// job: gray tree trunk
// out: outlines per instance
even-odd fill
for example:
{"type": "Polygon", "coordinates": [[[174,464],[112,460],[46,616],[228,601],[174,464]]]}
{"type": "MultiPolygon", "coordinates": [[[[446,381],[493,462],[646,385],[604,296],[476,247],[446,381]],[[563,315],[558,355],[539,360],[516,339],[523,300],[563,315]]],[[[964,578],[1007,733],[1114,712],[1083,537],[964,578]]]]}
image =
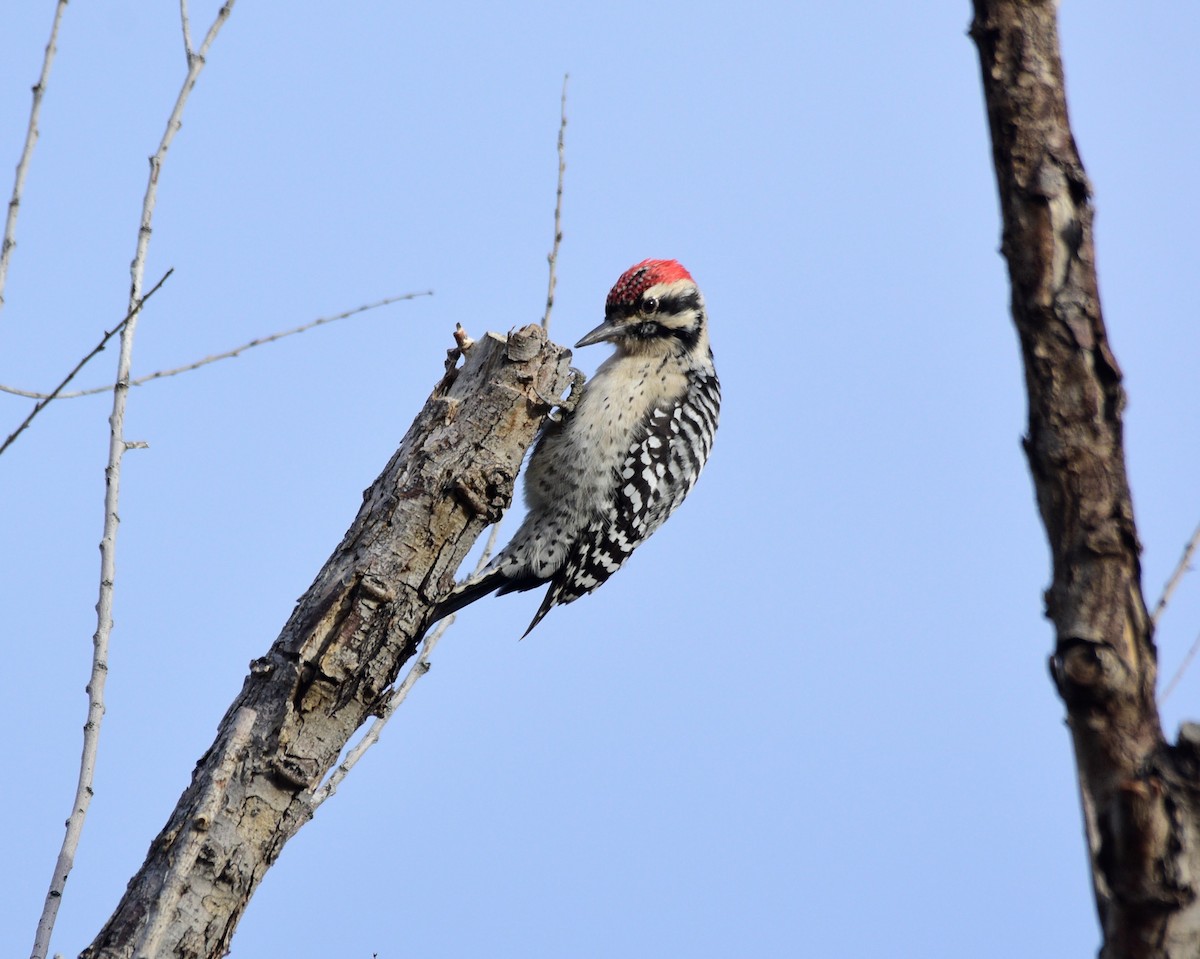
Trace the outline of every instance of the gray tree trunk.
{"type": "Polygon", "coordinates": [[[1021,343],[1029,406],[1025,447],[1053,561],[1053,578],[1044,600],[1057,637],[1050,670],[1066,709],[1074,748],[1094,890],[1103,936],[1102,959],[1200,957],[1200,792],[1198,738],[1188,728],[1174,747],[1164,740],[1155,698],[1156,658],[1152,624],[1141,591],[1140,551],[1123,454],[1122,413],[1125,403],[1121,372],[1107,342],[1096,281],[1091,192],[1068,122],[1054,0],[975,0],[971,34],[979,50],[1003,223],[1002,248],[1010,273],[1012,313],[1021,343]]]}
{"type": "Polygon", "coordinates": [[[221,722],[215,742],[198,763],[190,783],[107,924],[83,955],[87,957],[220,957],[227,951],[233,932],[255,889],[286,843],[311,817],[310,798],[353,733],[379,709],[404,663],[416,653],[432,605],[450,586],[453,575],[477,536],[509,503],[521,461],[548,409],[543,397],[558,397],[567,386],[570,352],[547,341],[540,327],[529,326],[504,339],[490,334],[468,349],[462,368],[453,368],[458,352],[452,350],[445,374],[379,478],[366,492],[359,514],[266,655],[253,662],[242,689],[221,722]]]}

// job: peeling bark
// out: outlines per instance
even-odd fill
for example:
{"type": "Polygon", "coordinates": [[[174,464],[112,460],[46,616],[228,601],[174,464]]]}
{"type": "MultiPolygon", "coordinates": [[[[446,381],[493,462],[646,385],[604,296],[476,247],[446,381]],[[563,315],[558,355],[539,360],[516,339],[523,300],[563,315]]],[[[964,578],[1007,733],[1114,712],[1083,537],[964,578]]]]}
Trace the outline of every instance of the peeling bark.
{"type": "Polygon", "coordinates": [[[460,351],[451,351],[445,374],[379,478],[366,492],[359,514],[266,655],[252,662],[245,684],[222,721],[214,744],[198,762],[191,782],[108,923],[83,955],[89,959],[223,956],[253,892],[288,840],[311,818],[310,796],[335,763],[350,736],[380,707],[404,663],[416,653],[433,603],[449,589],[454,573],[477,536],[509,504],[521,460],[548,408],[541,397],[560,395],[567,385],[570,352],[549,342],[540,328],[532,325],[503,338],[490,334],[470,348],[462,368],[453,367],[460,351]]]}
{"type": "Polygon", "coordinates": [[[1053,560],[1052,582],[1044,598],[1057,638],[1050,671],[1066,709],[1075,753],[1094,890],[1103,934],[1102,959],[1200,956],[1198,735],[1168,746],[1162,733],[1155,697],[1157,663],[1152,624],[1141,591],[1140,552],[1123,454],[1122,419],[1125,397],[1120,369],[1107,341],[1096,281],[1091,190],[1069,127],[1054,0],[975,0],[971,35],[979,50],[1003,222],[1002,252],[1009,267],[1012,313],[1021,344],[1029,406],[1028,434],[1024,444],[1053,560]]]}

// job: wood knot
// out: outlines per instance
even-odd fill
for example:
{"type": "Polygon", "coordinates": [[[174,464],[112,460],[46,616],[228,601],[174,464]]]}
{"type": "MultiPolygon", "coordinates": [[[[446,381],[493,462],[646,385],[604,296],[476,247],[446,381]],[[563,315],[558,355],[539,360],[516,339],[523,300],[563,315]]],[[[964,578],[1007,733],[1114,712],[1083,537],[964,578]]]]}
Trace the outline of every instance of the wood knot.
{"type": "Polygon", "coordinates": [[[499,520],[511,499],[515,476],[502,466],[495,465],[486,469],[480,474],[457,478],[453,485],[453,492],[458,499],[473,515],[485,518],[490,524],[499,520]]]}
{"type": "Polygon", "coordinates": [[[537,325],[531,324],[509,333],[506,343],[506,355],[509,360],[515,362],[527,362],[535,357],[541,350],[546,338],[544,331],[537,325]]]}
{"type": "Polygon", "coordinates": [[[277,755],[268,766],[273,779],[282,786],[300,790],[313,788],[320,781],[321,771],[318,762],[313,758],[288,755],[277,755]]]}
{"type": "Polygon", "coordinates": [[[1059,641],[1057,650],[1050,663],[1052,677],[1060,694],[1068,708],[1097,706],[1129,691],[1130,671],[1110,643],[1079,637],[1065,637],[1059,641]]]}

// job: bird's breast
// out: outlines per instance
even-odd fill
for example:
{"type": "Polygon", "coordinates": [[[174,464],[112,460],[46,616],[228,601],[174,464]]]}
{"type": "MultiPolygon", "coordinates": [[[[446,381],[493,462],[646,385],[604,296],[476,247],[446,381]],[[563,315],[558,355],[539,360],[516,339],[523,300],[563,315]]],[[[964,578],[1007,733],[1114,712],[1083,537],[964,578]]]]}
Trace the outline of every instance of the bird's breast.
{"type": "Polygon", "coordinates": [[[575,408],[561,424],[545,433],[535,449],[527,468],[525,498],[530,510],[559,505],[572,512],[591,515],[609,501],[618,477],[615,464],[620,464],[640,435],[652,412],[674,404],[688,391],[687,371],[671,357],[634,357],[617,355],[606,361],[588,381],[575,408]]]}

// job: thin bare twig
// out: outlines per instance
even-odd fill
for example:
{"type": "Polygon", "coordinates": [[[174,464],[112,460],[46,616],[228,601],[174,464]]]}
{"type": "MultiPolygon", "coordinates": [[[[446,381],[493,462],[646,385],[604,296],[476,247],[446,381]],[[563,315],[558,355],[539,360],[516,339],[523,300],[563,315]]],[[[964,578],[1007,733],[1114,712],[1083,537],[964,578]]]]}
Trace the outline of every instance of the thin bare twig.
{"type": "MultiPolygon", "coordinates": [[[[438,642],[457,618],[453,614],[446,618],[424,639],[421,653],[398,686],[394,689],[384,705],[363,736],[347,754],[345,758],[334,770],[325,782],[314,791],[310,804],[314,811],[335,793],[341,783],[366,752],[377,743],[384,728],[418,680],[430,670],[429,659],[438,642]]],[[[494,550],[500,526],[498,521],[492,528],[481,557],[476,566],[475,573],[480,572],[486,565],[494,550]]]]}
{"type": "Polygon", "coordinates": [[[1151,618],[1156,625],[1170,598],[1181,580],[1190,567],[1190,562],[1200,543],[1200,525],[1197,526],[1185,547],[1180,559],[1154,608],[1151,618]]]}
{"type": "Polygon", "coordinates": [[[367,311],[405,300],[410,300],[423,296],[433,296],[433,290],[429,290],[393,296],[331,316],[319,318],[297,327],[255,339],[227,351],[207,357],[183,366],[155,372],[131,381],[130,386],[138,386],[154,380],[189,372],[219,361],[235,357],[244,351],[252,348],[271,343],[296,334],[367,311]]]}
{"type": "Polygon", "coordinates": [[[18,213],[29,165],[39,133],[38,124],[41,105],[54,57],[57,51],[57,35],[68,0],[58,0],[39,79],[32,89],[32,105],[24,145],[17,165],[13,191],[8,207],[4,236],[0,244],[0,311],[4,304],[4,291],[11,254],[16,244],[15,234],[18,213]]]}
{"type": "Polygon", "coordinates": [[[568,74],[564,74],[560,105],[560,123],[557,140],[558,166],[553,242],[552,249],[548,256],[549,270],[548,292],[545,312],[542,322],[542,328],[548,331],[553,307],[557,280],[556,269],[559,250],[562,239],[562,207],[564,176],[566,167],[565,156],[565,130],[567,123],[566,109],[568,74]]]}
{"type": "Polygon", "coordinates": [[[150,173],[142,209],[135,255],[131,264],[130,317],[122,328],[110,426],[110,443],[106,476],[104,529],[100,545],[101,567],[96,631],[94,635],[91,677],[88,686],[88,717],[84,727],[83,746],[75,798],[35,936],[31,959],[45,959],[65,886],[70,874],[93,792],[94,772],[101,725],[105,710],[104,696],[109,640],[111,636],[115,573],[115,550],[118,525],[119,487],[123,455],[128,447],[123,430],[134,339],[138,317],[135,308],[140,300],[158,183],[164,158],[180,126],[184,107],[206,61],[206,55],[224,22],[229,18],[235,0],[227,0],[218,11],[198,54],[188,59],[188,71],[167,122],[166,129],[155,154],[150,159],[150,173]]]}
{"type": "Polygon", "coordinates": [[[163,284],[173,272],[173,267],[142,297],[134,305],[122,320],[110,331],[106,332],[98,344],[82,358],[53,391],[42,396],[22,423],[0,446],[1,456],[42,410],[52,401],[64,397],[62,391],[90,360],[104,350],[109,340],[126,326],[129,321],[140,312],[145,303],[163,284]]]}
{"type": "Polygon", "coordinates": [[[187,3],[187,0],[180,0],[180,16],[183,39],[188,66],[190,67],[194,51],[190,29],[190,22],[187,3]]]}
{"type": "Polygon", "coordinates": [[[418,679],[430,670],[429,658],[436,645],[455,620],[455,615],[445,618],[429,635],[424,638],[422,650],[418,658],[409,669],[401,683],[395,688],[367,731],[330,775],[328,779],[314,791],[310,804],[313,811],[335,794],[341,783],[366,752],[377,743],[384,728],[397,708],[401,705],[418,679]]]}
{"type": "Polygon", "coordinates": [[[1160,705],[1166,701],[1177,686],[1200,650],[1200,635],[1197,635],[1187,653],[1167,684],[1159,698],[1160,705]]]}
{"type": "MultiPolygon", "coordinates": [[[[130,380],[129,387],[135,387],[156,380],[195,370],[215,362],[235,357],[247,350],[307,331],[319,326],[348,318],[357,314],[402,301],[433,295],[432,289],[394,296],[360,306],[335,315],[319,318],[297,327],[263,336],[221,353],[211,355],[182,366],[155,372],[130,380]]],[[[112,386],[103,386],[57,394],[57,399],[72,399],[111,391],[112,386]]],[[[36,399],[44,399],[49,395],[0,384],[0,392],[36,399]]]]}
{"type": "MultiPolygon", "coordinates": [[[[1154,608],[1151,618],[1156,625],[1170,598],[1185,574],[1190,568],[1190,562],[1200,543],[1200,526],[1199,524],[1186,544],[1179,560],[1154,608]]],[[[1164,688],[1159,701],[1164,702],[1176,688],[1200,650],[1200,634],[1192,644],[1184,658],[1164,688]]]]}

